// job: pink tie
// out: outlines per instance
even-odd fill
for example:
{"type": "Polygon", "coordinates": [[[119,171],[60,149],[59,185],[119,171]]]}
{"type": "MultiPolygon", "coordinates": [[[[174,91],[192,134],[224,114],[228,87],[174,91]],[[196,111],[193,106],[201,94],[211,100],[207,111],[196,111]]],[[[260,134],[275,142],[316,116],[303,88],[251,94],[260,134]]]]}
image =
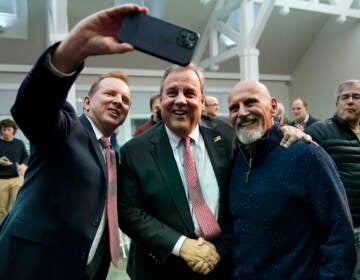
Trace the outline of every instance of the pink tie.
{"type": "Polygon", "coordinates": [[[105,156],[108,173],[108,179],[107,202],[107,213],[109,233],[109,238],[111,258],[113,265],[117,268],[120,257],[120,251],[119,228],[118,224],[117,203],[117,187],[116,164],[116,158],[115,153],[112,147],[108,138],[103,137],[99,140],[105,151],[105,156]]]}
{"type": "Polygon", "coordinates": [[[181,138],[184,145],[183,156],[183,160],[184,166],[187,185],[190,198],[193,209],[197,220],[203,234],[206,239],[210,240],[220,235],[221,234],[221,230],[214,216],[203,197],[197,173],[195,163],[192,152],[190,148],[190,137],[186,136],[188,137],[181,138]]]}

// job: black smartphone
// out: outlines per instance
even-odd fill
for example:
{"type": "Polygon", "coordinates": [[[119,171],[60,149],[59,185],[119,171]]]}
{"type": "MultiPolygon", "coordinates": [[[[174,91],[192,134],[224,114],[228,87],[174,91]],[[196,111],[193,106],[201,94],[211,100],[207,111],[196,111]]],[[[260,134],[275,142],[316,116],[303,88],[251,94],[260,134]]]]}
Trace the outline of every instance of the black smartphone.
{"type": "Polygon", "coordinates": [[[143,13],[131,13],[126,16],[119,30],[117,38],[119,42],[124,42],[129,43],[134,46],[135,49],[167,61],[184,66],[188,65],[191,61],[197,43],[200,35],[194,31],[188,29],[159,19],[143,13]]]}

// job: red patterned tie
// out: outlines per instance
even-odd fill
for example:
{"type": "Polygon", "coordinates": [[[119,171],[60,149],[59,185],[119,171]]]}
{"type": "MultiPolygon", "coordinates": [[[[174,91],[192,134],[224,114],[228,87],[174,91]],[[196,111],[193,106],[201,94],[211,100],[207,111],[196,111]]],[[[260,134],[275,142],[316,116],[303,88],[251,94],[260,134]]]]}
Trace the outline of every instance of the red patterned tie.
{"type": "Polygon", "coordinates": [[[120,257],[120,251],[119,228],[118,224],[117,203],[117,187],[116,164],[116,158],[115,153],[112,147],[108,138],[103,137],[99,140],[106,153],[105,154],[106,164],[108,172],[108,179],[107,202],[107,213],[109,233],[109,238],[111,258],[113,265],[117,268],[120,257]]]}
{"type": "Polygon", "coordinates": [[[188,190],[192,206],[197,220],[203,234],[206,239],[210,240],[220,235],[221,234],[221,230],[214,216],[203,197],[197,173],[195,163],[192,152],[190,148],[190,137],[183,137],[182,141],[184,145],[183,156],[183,160],[188,190]]]}

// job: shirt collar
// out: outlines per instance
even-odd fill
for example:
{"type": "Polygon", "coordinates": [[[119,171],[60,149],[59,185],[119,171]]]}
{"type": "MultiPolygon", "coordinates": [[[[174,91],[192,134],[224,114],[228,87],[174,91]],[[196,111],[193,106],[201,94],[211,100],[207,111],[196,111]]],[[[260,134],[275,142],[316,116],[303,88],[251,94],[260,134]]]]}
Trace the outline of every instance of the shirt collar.
{"type": "MultiPolygon", "coordinates": [[[[86,117],[89,121],[92,127],[95,134],[97,140],[101,139],[100,138],[104,137],[104,136],[101,132],[95,125],[91,118],[86,115],[85,115],[86,117]]],[[[108,138],[109,140],[109,137],[108,138]]]]}
{"type": "Polygon", "coordinates": [[[309,118],[309,114],[307,114],[304,120],[300,122],[301,121],[296,121],[296,123],[303,125],[307,123],[305,122],[307,122],[309,118]]]}
{"type": "MultiPolygon", "coordinates": [[[[180,143],[181,137],[178,136],[174,133],[165,125],[165,127],[167,134],[169,138],[170,144],[172,148],[173,149],[177,148],[177,147],[180,143]]],[[[196,144],[200,143],[199,142],[200,133],[199,129],[199,125],[197,125],[193,131],[188,135],[195,143],[196,144]]]]}

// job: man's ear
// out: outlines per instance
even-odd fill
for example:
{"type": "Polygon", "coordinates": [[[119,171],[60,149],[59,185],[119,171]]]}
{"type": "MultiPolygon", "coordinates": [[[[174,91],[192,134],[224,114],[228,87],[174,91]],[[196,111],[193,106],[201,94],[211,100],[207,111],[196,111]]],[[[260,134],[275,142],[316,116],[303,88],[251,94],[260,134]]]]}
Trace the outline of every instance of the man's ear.
{"type": "Polygon", "coordinates": [[[271,98],[271,112],[272,116],[275,116],[277,113],[278,107],[278,103],[276,99],[277,98],[271,98]]]}
{"type": "Polygon", "coordinates": [[[87,112],[89,111],[90,98],[89,96],[85,96],[83,102],[83,110],[87,112]]]}

